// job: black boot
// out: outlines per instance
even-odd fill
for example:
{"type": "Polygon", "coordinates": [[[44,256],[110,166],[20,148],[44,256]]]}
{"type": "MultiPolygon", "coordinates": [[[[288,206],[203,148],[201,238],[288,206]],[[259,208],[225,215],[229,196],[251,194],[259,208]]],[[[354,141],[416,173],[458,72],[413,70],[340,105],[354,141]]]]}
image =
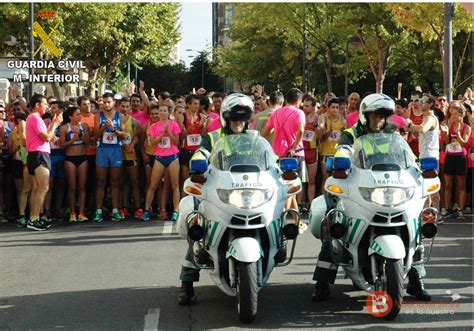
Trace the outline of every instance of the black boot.
{"type": "Polygon", "coordinates": [[[179,304],[184,306],[192,304],[192,298],[194,297],[194,293],[193,282],[185,282],[183,281],[181,285],[178,301],[179,304]]]}
{"type": "Polygon", "coordinates": [[[319,302],[325,300],[329,297],[330,293],[330,288],[329,284],[324,282],[318,281],[315,285],[314,292],[313,290],[312,297],[312,301],[315,302],[319,302]]]}
{"type": "Polygon", "coordinates": [[[409,277],[409,281],[407,287],[407,293],[417,298],[418,300],[423,301],[431,301],[431,297],[428,293],[424,288],[424,284],[422,279],[418,277],[409,277]]]}

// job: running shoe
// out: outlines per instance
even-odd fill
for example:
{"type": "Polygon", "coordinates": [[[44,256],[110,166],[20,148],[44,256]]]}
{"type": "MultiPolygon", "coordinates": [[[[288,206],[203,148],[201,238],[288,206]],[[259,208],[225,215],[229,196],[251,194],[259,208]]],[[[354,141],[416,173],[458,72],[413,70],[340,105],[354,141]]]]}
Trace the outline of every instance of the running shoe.
{"type": "Polygon", "coordinates": [[[128,212],[126,208],[123,208],[119,210],[120,215],[122,219],[122,220],[126,218],[128,216],[128,212]]]}
{"type": "Polygon", "coordinates": [[[448,212],[446,208],[441,208],[441,214],[440,212],[441,216],[444,216],[448,215],[448,212]]]}
{"type": "Polygon", "coordinates": [[[83,213],[79,214],[78,218],[78,222],[87,222],[88,220],[87,216],[83,213]]]}
{"type": "Polygon", "coordinates": [[[33,220],[28,221],[27,226],[27,228],[32,230],[39,231],[46,231],[47,229],[46,225],[41,223],[39,219],[38,219],[31,221],[33,220]]]}
{"type": "Polygon", "coordinates": [[[75,212],[71,212],[69,216],[69,223],[71,223],[78,222],[77,217],[75,212]]]}
{"type": "Polygon", "coordinates": [[[136,210],[134,216],[134,218],[139,219],[141,219],[143,215],[144,214],[143,209],[140,208],[136,210]]]}
{"type": "Polygon", "coordinates": [[[166,211],[164,209],[160,214],[161,220],[166,221],[168,220],[168,216],[166,211]]]}
{"type": "Polygon", "coordinates": [[[171,221],[177,221],[179,214],[179,212],[177,211],[173,211],[171,219],[171,221]]]}
{"type": "Polygon", "coordinates": [[[308,227],[307,224],[301,221],[299,225],[299,227],[298,231],[300,235],[301,235],[306,231],[308,227]]]}
{"type": "Polygon", "coordinates": [[[103,216],[102,212],[96,211],[93,218],[93,221],[99,223],[103,221],[103,216]]]}
{"type": "Polygon", "coordinates": [[[114,221],[118,222],[123,220],[122,216],[121,216],[120,212],[115,212],[113,213],[112,214],[112,221],[114,221]]]}
{"type": "Polygon", "coordinates": [[[466,219],[464,215],[463,211],[459,210],[457,213],[457,218],[458,220],[462,220],[466,219]]]}
{"type": "Polygon", "coordinates": [[[471,207],[468,206],[464,208],[464,213],[467,214],[471,214],[472,212],[472,211],[471,207]]]}
{"type": "Polygon", "coordinates": [[[49,211],[47,214],[43,214],[40,219],[39,222],[48,228],[50,228],[52,225],[52,220],[49,216],[49,211]]]}
{"type": "Polygon", "coordinates": [[[146,209],[143,213],[142,217],[141,218],[142,221],[145,222],[149,221],[150,219],[150,212],[147,210],[146,209]]]}
{"type": "Polygon", "coordinates": [[[24,216],[22,216],[16,221],[17,223],[17,227],[23,228],[27,226],[28,221],[27,220],[24,216]]]}

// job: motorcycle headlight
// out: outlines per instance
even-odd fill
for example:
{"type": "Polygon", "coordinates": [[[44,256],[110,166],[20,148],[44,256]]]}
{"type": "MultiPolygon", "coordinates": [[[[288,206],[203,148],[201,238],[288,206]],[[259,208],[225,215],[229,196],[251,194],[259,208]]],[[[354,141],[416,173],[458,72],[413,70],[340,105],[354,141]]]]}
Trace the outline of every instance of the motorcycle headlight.
{"type": "Polygon", "coordinates": [[[273,195],[273,190],[269,189],[265,190],[255,189],[243,189],[229,190],[217,189],[217,193],[222,202],[232,205],[237,208],[246,209],[256,208],[260,206],[271,199],[273,195]]]}
{"type": "Polygon", "coordinates": [[[414,187],[405,188],[395,187],[368,188],[360,187],[359,191],[361,195],[366,201],[375,203],[382,206],[389,207],[396,206],[401,204],[411,199],[415,191],[414,187]]]}

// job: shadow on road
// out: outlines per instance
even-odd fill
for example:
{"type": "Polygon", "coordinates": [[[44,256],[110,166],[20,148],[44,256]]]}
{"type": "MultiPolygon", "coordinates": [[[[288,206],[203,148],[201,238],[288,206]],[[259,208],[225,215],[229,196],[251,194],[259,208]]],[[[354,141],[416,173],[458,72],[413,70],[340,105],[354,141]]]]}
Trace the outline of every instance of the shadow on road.
{"type": "MultiPolygon", "coordinates": [[[[218,329],[222,328],[243,327],[251,329],[333,328],[344,329],[363,325],[367,328],[381,329],[396,326],[406,329],[413,327],[414,320],[418,325],[433,322],[433,318],[442,318],[442,322],[457,321],[471,321],[472,313],[455,312],[434,317],[429,314],[415,316],[402,310],[396,321],[388,321],[370,316],[364,307],[366,296],[363,291],[354,297],[349,297],[354,288],[348,285],[337,285],[332,288],[332,295],[329,300],[319,303],[311,302],[312,284],[269,284],[259,293],[258,316],[252,325],[244,325],[239,322],[237,316],[236,299],[225,295],[214,286],[196,286],[196,303],[185,308],[177,304],[178,287],[127,288],[55,293],[0,298],[0,329],[85,329],[89,330],[134,329],[143,328],[144,318],[150,308],[160,308],[159,329],[164,330],[218,329]]],[[[417,303],[406,298],[406,305],[412,308],[417,303]]],[[[472,297],[464,297],[459,302],[472,302],[472,297]]],[[[448,298],[434,299],[438,302],[450,303],[448,298]]]]}

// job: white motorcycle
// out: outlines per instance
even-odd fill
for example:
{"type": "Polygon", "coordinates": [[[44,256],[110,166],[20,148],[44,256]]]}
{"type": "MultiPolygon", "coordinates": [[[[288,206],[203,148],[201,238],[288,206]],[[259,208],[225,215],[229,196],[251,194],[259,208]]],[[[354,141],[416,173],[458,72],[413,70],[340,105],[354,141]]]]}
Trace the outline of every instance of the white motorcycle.
{"type": "Polygon", "coordinates": [[[272,149],[268,142],[257,134],[246,133],[227,136],[219,139],[209,158],[209,168],[206,160],[191,160],[190,170],[193,174],[184,182],[184,191],[189,195],[181,200],[179,209],[178,230],[181,235],[186,238],[194,253],[192,262],[196,267],[208,270],[213,280],[222,291],[231,296],[236,296],[239,318],[245,324],[253,321],[257,312],[258,292],[268,280],[274,267],[289,265],[292,259],[298,232],[299,219],[297,211],[292,209],[284,211],[285,203],[289,197],[300,192],[302,185],[297,173],[297,161],[293,158],[284,158],[277,162],[272,149]],[[287,245],[291,242],[290,256],[287,258],[287,245]]]}
{"type": "Polygon", "coordinates": [[[439,214],[435,208],[423,208],[427,197],[439,191],[441,182],[437,176],[437,162],[435,158],[423,159],[418,166],[409,145],[397,134],[376,133],[363,136],[356,140],[353,147],[352,158],[344,157],[337,157],[332,160],[332,176],[325,182],[325,190],[337,199],[335,207],[327,212],[327,203],[324,196],[317,197],[311,204],[310,225],[312,234],[319,239],[329,238],[332,258],[333,262],[342,267],[355,286],[370,293],[377,291],[384,291],[385,295],[383,300],[392,300],[381,304],[387,308],[384,318],[393,319],[397,316],[401,308],[403,296],[403,281],[414,264],[428,262],[436,233],[439,214]],[[431,238],[427,258],[423,261],[414,261],[414,255],[420,253],[423,238],[431,238]]]}

